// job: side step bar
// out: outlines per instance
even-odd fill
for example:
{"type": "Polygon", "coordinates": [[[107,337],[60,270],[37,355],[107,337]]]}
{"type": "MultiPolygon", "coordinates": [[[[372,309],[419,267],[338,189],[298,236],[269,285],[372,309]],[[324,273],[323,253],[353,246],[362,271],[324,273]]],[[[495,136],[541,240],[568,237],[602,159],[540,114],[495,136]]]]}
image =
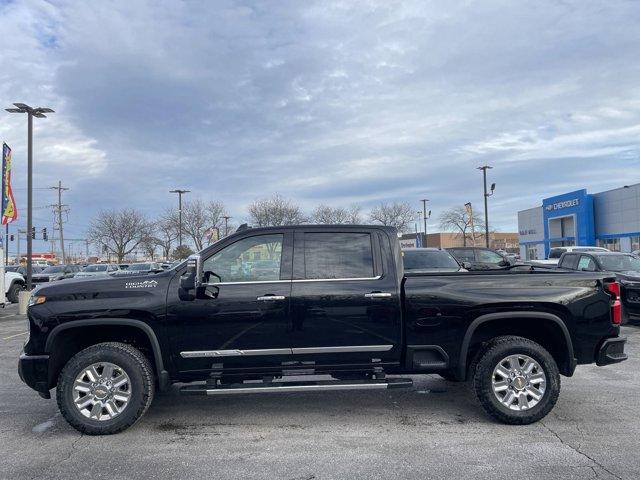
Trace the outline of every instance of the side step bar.
{"type": "Polygon", "coordinates": [[[213,387],[206,385],[185,386],[180,389],[180,393],[187,395],[223,395],[246,394],[269,393],[305,392],[355,390],[391,389],[394,388],[410,388],[414,385],[412,379],[406,378],[393,378],[395,379],[348,381],[327,381],[305,382],[275,382],[250,384],[252,383],[237,384],[221,387],[213,387]]]}

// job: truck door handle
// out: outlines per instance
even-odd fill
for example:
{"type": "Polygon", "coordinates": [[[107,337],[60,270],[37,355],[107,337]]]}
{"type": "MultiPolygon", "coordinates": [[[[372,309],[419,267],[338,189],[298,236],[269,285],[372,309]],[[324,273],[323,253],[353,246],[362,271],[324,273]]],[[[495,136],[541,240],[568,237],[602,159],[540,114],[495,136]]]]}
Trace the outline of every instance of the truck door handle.
{"type": "Polygon", "coordinates": [[[266,295],[257,297],[258,302],[259,301],[276,301],[285,300],[286,296],[274,295],[266,295]]]}
{"type": "Polygon", "coordinates": [[[373,293],[368,293],[364,295],[367,298],[388,298],[392,297],[392,294],[387,292],[371,292],[373,293]]]}

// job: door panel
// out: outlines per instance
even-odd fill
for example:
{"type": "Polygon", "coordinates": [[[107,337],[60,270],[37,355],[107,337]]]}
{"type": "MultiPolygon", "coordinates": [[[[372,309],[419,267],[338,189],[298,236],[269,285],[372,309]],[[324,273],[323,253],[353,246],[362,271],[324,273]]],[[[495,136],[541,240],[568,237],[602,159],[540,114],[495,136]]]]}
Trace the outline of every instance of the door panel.
{"type": "Polygon", "coordinates": [[[305,360],[305,355],[312,354],[316,364],[347,363],[371,363],[372,359],[388,362],[399,361],[401,336],[399,290],[393,274],[382,271],[381,253],[377,235],[350,231],[326,233],[324,229],[322,234],[311,231],[297,236],[294,258],[294,275],[304,273],[305,277],[317,277],[323,275],[331,278],[294,278],[292,285],[292,322],[293,337],[292,348],[295,360],[305,360]],[[366,266],[366,262],[371,262],[370,268],[366,266]],[[295,262],[305,262],[302,266],[295,262]],[[369,248],[363,238],[369,242],[369,248]]]}
{"type": "Polygon", "coordinates": [[[208,256],[203,256],[203,268],[209,280],[208,290],[215,298],[198,298],[194,300],[182,300],[178,297],[179,275],[174,278],[169,289],[167,320],[169,333],[174,350],[174,360],[181,372],[196,371],[246,369],[277,367],[291,355],[290,344],[291,329],[289,320],[291,289],[292,235],[282,232],[260,235],[249,235],[222,246],[208,256]]]}

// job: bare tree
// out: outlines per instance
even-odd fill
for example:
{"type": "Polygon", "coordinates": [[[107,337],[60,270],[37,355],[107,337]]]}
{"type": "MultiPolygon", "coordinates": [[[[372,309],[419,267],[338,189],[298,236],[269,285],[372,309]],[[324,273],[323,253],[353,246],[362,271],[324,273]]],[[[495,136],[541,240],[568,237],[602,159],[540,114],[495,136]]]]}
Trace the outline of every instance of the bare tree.
{"type": "Polygon", "coordinates": [[[474,246],[477,238],[472,228],[472,225],[483,225],[483,219],[477,213],[473,212],[473,217],[465,207],[456,207],[445,211],[441,214],[439,219],[441,228],[446,231],[452,231],[456,232],[457,236],[462,236],[463,240],[463,245],[467,247],[467,240],[470,234],[472,243],[474,246]]]}
{"type": "Polygon", "coordinates": [[[174,209],[167,209],[155,223],[155,238],[156,244],[162,248],[162,257],[167,260],[170,258],[171,250],[175,241],[178,239],[178,212],[174,209]]]}
{"type": "Polygon", "coordinates": [[[348,208],[338,207],[333,207],[326,205],[321,205],[316,208],[312,214],[312,221],[316,223],[325,224],[358,224],[362,223],[360,212],[361,211],[361,207],[354,205],[348,208]]]}
{"type": "Polygon", "coordinates": [[[102,210],[98,214],[92,221],[88,233],[88,237],[91,242],[99,246],[102,251],[110,252],[117,256],[118,262],[122,262],[124,258],[138,247],[144,239],[149,237],[151,231],[150,224],[145,217],[140,211],[133,209],[126,209],[122,210],[102,210]]]}
{"type": "MultiPolygon", "coordinates": [[[[211,201],[206,203],[198,199],[190,202],[187,202],[183,205],[182,226],[183,233],[190,237],[198,251],[215,241],[220,237],[221,228],[224,224],[224,218],[226,211],[223,202],[211,201]]],[[[175,220],[177,226],[177,214],[175,220]]]]}
{"type": "Polygon", "coordinates": [[[416,212],[410,204],[405,202],[395,202],[393,203],[382,203],[378,206],[372,209],[370,216],[370,220],[374,223],[379,223],[383,225],[395,227],[399,232],[404,232],[409,230],[412,222],[416,219],[416,212]]]}
{"type": "Polygon", "coordinates": [[[140,243],[140,246],[147,257],[153,261],[155,260],[155,256],[157,245],[158,247],[157,239],[154,237],[152,232],[150,232],[150,235],[145,237],[140,243]]]}
{"type": "Polygon", "coordinates": [[[307,219],[299,207],[278,194],[275,194],[268,198],[255,200],[249,207],[249,212],[251,223],[259,227],[289,225],[305,223],[307,219]]]}

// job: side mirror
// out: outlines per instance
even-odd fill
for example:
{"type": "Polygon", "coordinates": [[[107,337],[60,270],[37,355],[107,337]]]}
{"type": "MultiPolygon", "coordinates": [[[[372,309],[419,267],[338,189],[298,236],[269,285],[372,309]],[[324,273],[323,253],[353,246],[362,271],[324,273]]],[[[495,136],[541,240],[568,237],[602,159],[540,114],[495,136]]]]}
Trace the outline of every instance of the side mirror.
{"type": "Polygon", "coordinates": [[[468,270],[472,268],[472,263],[466,261],[461,263],[463,268],[468,270]]]}
{"type": "Polygon", "coordinates": [[[502,261],[497,264],[502,267],[510,266],[511,264],[509,260],[505,259],[502,260],[502,261]]]}
{"type": "Polygon", "coordinates": [[[186,291],[194,290],[202,286],[203,273],[202,270],[202,260],[199,254],[189,255],[187,262],[187,269],[180,279],[180,288],[186,291]]]}

